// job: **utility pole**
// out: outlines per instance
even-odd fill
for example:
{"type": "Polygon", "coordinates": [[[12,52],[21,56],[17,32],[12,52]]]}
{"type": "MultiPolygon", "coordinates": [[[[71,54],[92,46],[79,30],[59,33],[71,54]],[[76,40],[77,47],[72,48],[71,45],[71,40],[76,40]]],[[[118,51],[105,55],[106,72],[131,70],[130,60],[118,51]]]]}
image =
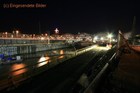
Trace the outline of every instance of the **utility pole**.
{"type": "Polygon", "coordinates": [[[132,30],[132,37],[134,37],[136,33],[136,17],[135,15],[133,19],[132,30]]]}
{"type": "Polygon", "coordinates": [[[37,29],[39,29],[39,33],[41,36],[41,27],[40,20],[38,26],[39,24],[39,28],[37,29]]]}
{"type": "Polygon", "coordinates": [[[131,34],[132,37],[132,43],[134,46],[135,41],[136,29],[136,16],[134,16],[132,27],[132,31],[131,29],[132,35],[131,34]]]}
{"type": "Polygon", "coordinates": [[[48,31],[48,44],[50,44],[50,31],[48,31]]]}

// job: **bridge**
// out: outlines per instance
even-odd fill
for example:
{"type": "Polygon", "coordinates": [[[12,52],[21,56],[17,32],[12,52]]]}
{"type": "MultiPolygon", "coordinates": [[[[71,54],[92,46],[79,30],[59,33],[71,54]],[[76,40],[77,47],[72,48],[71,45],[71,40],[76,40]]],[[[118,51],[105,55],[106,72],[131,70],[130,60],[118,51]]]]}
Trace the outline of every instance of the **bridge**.
{"type": "MultiPolygon", "coordinates": [[[[114,76],[118,74],[112,74],[113,71],[120,66],[122,60],[127,57],[122,57],[123,55],[128,56],[127,54],[129,54],[130,47],[126,45],[128,51],[123,52],[118,50],[117,46],[115,45],[111,48],[105,46],[93,45],[86,47],[78,49],[75,47],[69,49],[69,48],[57,50],[51,50],[51,52],[46,52],[29,55],[31,59],[27,59],[22,62],[23,63],[8,65],[1,65],[0,67],[1,71],[0,80],[0,87],[1,93],[21,93],[19,92],[28,93],[39,93],[37,92],[45,93],[43,92],[52,93],[90,93],[97,92],[99,88],[103,89],[100,92],[104,93],[103,90],[105,88],[107,89],[105,85],[108,80],[106,77],[110,77],[110,75],[115,78],[117,77],[114,76]],[[117,55],[119,54],[120,56],[117,55]]],[[[131,49],[130,53],[134,53],[136,52],[131,49]]],[[[133,47],[133,49],[138,49],[138,47],[133,47]]],[[[139,56],[135,58],[137,58],[138,62],[139,60],[139,56]]],[[[124,89],[129,86],[123,86],[124,89]]],[[[138,93],[140,91],[138,90],[134,92],[138,93]]],[[[120,84],[125,84],[124,82],[120,84]]],[[[117,88],[115,87],[115,89],[119,89],[117,88]]],[[[114,91],[111,92],[115,93],[114,91]]]]}

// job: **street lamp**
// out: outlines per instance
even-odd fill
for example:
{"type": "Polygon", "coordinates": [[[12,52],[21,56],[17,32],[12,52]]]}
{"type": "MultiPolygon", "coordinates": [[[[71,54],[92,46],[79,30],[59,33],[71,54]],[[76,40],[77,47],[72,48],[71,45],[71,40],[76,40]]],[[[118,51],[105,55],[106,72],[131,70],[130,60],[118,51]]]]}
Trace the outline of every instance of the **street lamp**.
{"type": "Polygon", "coordinates": [[[18,37],[19,32],[20,31],[16,30],[16,37],[18,37]]]}
{"type": "Polygon", "coordinates": [[[58,28],[56,28],[55,31],[56,34],[60,33],[59,32],[58,28]]]}
{"type": "Polygon", "coordinates": [[[58,39],[59,31],[57,27],[54,31],[55,31],[55,39],[58,39]]]}
{"type": "Polygon", "coordinates": [[[110,33],[106,36],[109,38],[110,42],[111,45],[111,40],[113,36],[112,33],[110,33]]]}
{"type": "Polygon", "coordinates": [[[96,37],[95,35],[94,40],[95,44],[98,39],[97,35],[96,37]]]}
{"type": "Polygon", "coordinates": [[[7,34],[9,33],[5,32],[6,37],[7,39],[7,34]]]}
{"type": "Polygon", "coordinates": [[[100,38],[103,42],[104,38],[103,37],[100,38]]]}

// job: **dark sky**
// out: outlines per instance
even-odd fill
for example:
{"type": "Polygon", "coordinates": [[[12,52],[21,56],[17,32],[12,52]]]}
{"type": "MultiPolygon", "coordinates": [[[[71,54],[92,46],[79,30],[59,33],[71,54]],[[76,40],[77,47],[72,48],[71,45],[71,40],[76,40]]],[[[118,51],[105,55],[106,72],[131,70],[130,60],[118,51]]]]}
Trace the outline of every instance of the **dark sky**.
{"type": "Polygon", "coordinates": [[[135,15],[136,17],[136,31],[138,32],[140,29],[139,24],[140,26],[139,11],[140,7],[138,2],[127,0],[129,1],[117,0],[7,0],[9,1],[4,0],[0,0],[1,4],[0,11],[0,31],[2,32],[7,31],[9,32],[15,29],[18,29],[24,33],[39,33],[39,24],[40,22],[41,33],[44,33],[50,31],[50,33],[53,33],[55,28],[57,28],[60,30],[60,34],[69,33],[76,33],[81,32],[94,33],[98,32],[107,31],[116,33],[119,29],[125,32],[130,31],[132,26],[133,18],[135,15]],[[17,8],[19,9],[13,8],[3,8],[3,4],[9,4],[11,3],[27,4],[40,3],[45,4],[48,6],[45,8],[17,8]]]}

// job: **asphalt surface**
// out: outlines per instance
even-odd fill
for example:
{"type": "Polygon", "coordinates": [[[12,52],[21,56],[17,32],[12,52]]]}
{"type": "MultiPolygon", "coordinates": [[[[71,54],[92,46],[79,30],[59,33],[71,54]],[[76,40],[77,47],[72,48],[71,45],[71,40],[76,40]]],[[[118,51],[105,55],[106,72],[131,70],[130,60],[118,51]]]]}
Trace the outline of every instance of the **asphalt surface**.
{"type": "Polygon", "coordinates": [[[37,76],[31,78],[23,82],[23,84],[17,86],[17,85],[14,86],[12,90],[8,91],[3,91],[1,92],[8,93],[66,93],[71,89],[73,85],[82,74],[84,71],[89,65],[89,64],[92,65],[97,61],[99,57],[98,54],[102,55],[107,51],[103,51],[102,49],[97,50],[99,51],[95,50],[91,50],[78,56],[64,62],[42,73],[37,76]],[[91,64],[91,59],[93,63],[91,64]],[[92,60],[96,59],[95,60],[95,61],[92,60]]]}

